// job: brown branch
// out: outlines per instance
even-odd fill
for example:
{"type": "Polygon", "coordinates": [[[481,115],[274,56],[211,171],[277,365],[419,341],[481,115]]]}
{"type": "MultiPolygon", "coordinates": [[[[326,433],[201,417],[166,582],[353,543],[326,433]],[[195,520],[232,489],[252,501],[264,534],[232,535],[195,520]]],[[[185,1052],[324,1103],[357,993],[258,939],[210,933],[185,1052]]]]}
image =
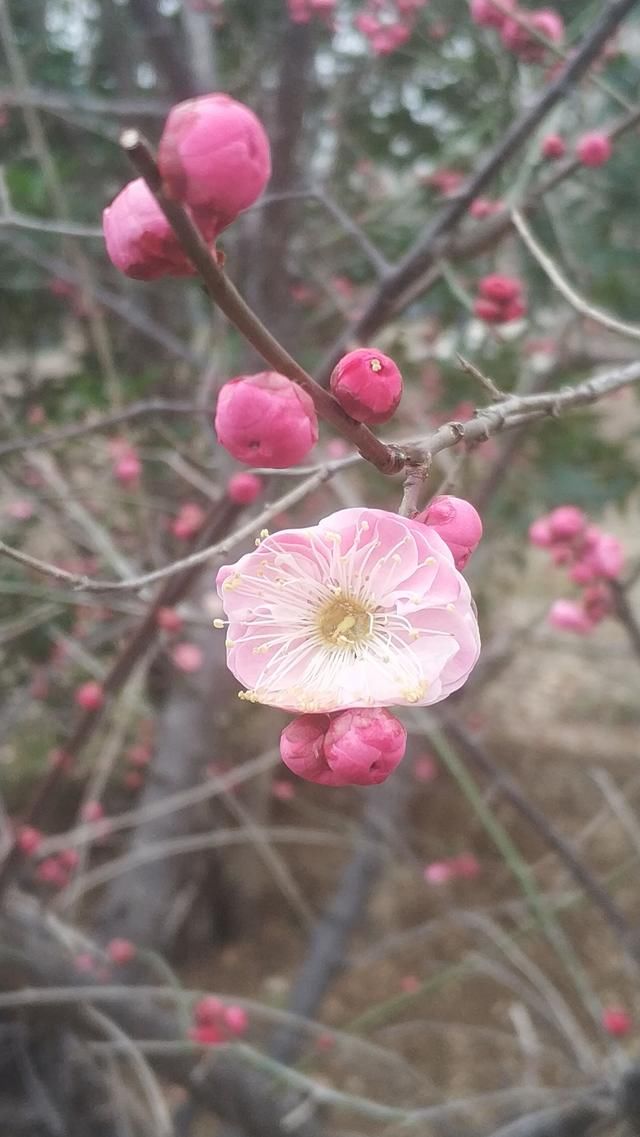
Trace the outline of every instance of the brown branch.
{"type": "MultiPolygon", "coordinates": [[[[195,367],[202,367],[202,357],[169,331],[166,327],[158,323],[133,303],[130,296],[125,297],[99,285],[92,279],[87,285],[92,295],[99,304],[113,312],[126,323],[154,343],[177,358],[185,360],[195,367]]],[[[80,287],[84,287],[84,281],[81,275],[64,260],[46,253],[28,238],[16,232],[1,230],[0,235],[0,243],[5,244],[33,263],[38,265],[48,273],[80,287]]]]}
{"type": "Polygon", "coordinates": [[[385,474],[397,474],[404,466],[404,456],[381,442],[364,426],[352,420],[335,399],[314,380],[281,345],[257,317],[213,258],[206,244],[184,208],[164,194],[158,169],[150,148],[137,131],[128,130],[123,133],[121,141],[133,164],[150,188],[172,227],[184,251],[200,273],[212,299],[247,340],[270,366],[301,386],[311,397],[318,415],[349,440],[364,458],[385,474]]]}
{"type": "Polygon", "coordinates": [[[143,97],[132,97],[124,98],[116,97],[104,98],[83,93],[71,96],[58,90],[39,88],[30,85],[26,90],[18,90],[14,87],[0,87],[0,105],[12,107],[22,107],[26,105],[42,110],[57,113],[69,111],[111,116],[128,119],[133,116],[159,118],[165,117],[170,109],[171,103],[166,99],[143,97]]]}
{"type": "Polygon", "coordinates": [[[347,344],[354,340],[365,340],[383,325],[394,311],[397,298],[434,266],[444,255],[445,241],[465,217],[473,200],[484,191],[508,161],[515,156],[551,109],[569,94],[575,84],[598,56],[603,45],[640,0],[614,0],[606,8],[553,82],[548,85],[536,102],[509,127],[500,141],[481,163],[474,174],[449,201],[435,221],[375,291],[364,312],[346,331],[321,367],[321,379],[325,381],[347,344]]]}
{"type": "Polygon", "coordinates": [[[79,424],[70,425],[59,430],[23,436],[4,443],[0,443],[0,457],[24,450],[53,449],[65,442],[109,429],[116,425],[133,419],[155,415],[203,415],[210,418],[213,414],[213,408],[205,407],[193,402],[155,398],[129,404],[120,410],[114,411],[79,424]]]}
{"type": "Polygon", "coordinates": [[[640,660],[640,626],[629,600],[627,588],[618,581],[611,581],[609,585],[615,602],[615,615],[626,631],[635,654],[640,660]]]}
{"type": "Polygon", "coordinates": [[[81,574],[76,574],[48,564],[0,541],[0,553],[30,569],[66,584],[80,592],[102,592],[138,591],[148,586],[218,557],[224,557],[241,542],[252,537],[275,516],[296,504],[318,488],[334,474],[335,468],[326,465],[269,506],[223,541],[193,553],[165,567],[129,580],[110,581],[96,580],[81,574]]]}
{"type": "MultiPolygon", "coordinates": [[[[202,564],[197,564],[181,574],[166,581],[135,631],[111,667],[102,685],[105,696],[112,697],[122,689],[136,665],[160,634],[156,617],[160,608],[173,607],[185,596],[202,569],[202,564]]],[[[44,811],[51,808],[55,793],[64,773],[64,766],[60,763],[51,766],[45,777],[41,780],[27,809],[24,820],[26,824],[39,825],[44,811]]],[[[63,747],[67,762],[75,761],[94,733],[108,706],[107,702],[97,709],[82,711],[73,730],[63,747]]],[[[227,531],[242,510],[225,498],[211,507],[199,539],[201,543],[214,541],[227,531]]],[[[0,869],[0,891],[6,883],[21,855],[15,845],[9,849],[0,869]]]]}
{"type": "MultiPolygon", "coordinates": [[[[591,404],[618,390],[640,381],[640,362],[636,362],[558,391],[528,396],[514,396],[484,408],[471,421],[446,423],[421,443],[404,447],[410,457],[412,470],[428,462],[435,454],[459,444],[477,444],[496,434],[534,423],[548,417],[557,417],[566,410],[591,404]]],[[[344,460],[323,466],[227,539],[143,576],[118,581],[98,580],[64,570],[42,561],[0,541],[0,553],[30,569],[84,592],[109,592],[136,591],[205,561],[226,555],[238,544],[268,523],[274,516],[302,500],[346,464],[344,460]]]]}
{"type": "Polygon", "coordinates": [[[555,852],[573,878],[601,912],[615,937],[630,957],[637,963],[640,957],[638,951],[638,936],[609,894],[542,811],[527,798],[511,775],[505,774],[480,743],[475,740],[450,714],[442,712],[442,720],[448,734],[477,768],[490,777],[494,786],[555,852]]]}

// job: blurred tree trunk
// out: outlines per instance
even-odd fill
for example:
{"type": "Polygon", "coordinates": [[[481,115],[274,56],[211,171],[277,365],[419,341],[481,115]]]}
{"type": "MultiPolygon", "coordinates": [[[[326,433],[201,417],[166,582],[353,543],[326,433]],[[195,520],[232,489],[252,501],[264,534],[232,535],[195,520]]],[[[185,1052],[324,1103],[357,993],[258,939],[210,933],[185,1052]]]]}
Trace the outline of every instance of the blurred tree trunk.
{"type": "MultiPolygon", "coordinates": [[[[288,22],[280,47],[281,59],[274,113],[267,125],[272,147],[272,176],[267,193],[275,195],[297,188],[303,179],[300,173],[304,115],[310,93],[313,70],[313,34],[311,25],[288,22]]],[[[291,300],[288,288],[287,254],[300,204],[298,200],[282,198],[260,208],[249,236],[251,247],[247,252],[247,291],[252,304],[276,336],[286,339],[292,323],[291,300]]]]}
{"type": "MultiPolygon", "coordinates": [[[[190,943],[182,943],[183,948],[207,945],[224,937],[229,917],[226,894],[219,859],[212,853],[163,857],[116,877],[106,891],[95,925],[104,941],[120,935],[140,945],[171,954],[189,918],[190,943]],[[195,909],[197,920],[190,919],[195,909]]],[[[156,719],[156,747],[148,778],[138,802],[141,811],[156,805],[165,798],[205,781],[207,765],[227,755],[226,735],[230,708],[236,701],[237,684],[226,666],[224,638],[205,627],[190,634],[190,642],[197,643],[203,653],[203,666],[194,674],[184,674],[171,666],[164,679],[167,697],[156,719]]],[[[127,849],[133,856],[150,844],[213,828],[213,821],[222,821],[221,812],[208,803],[142,820],[133,831],[127,849]]],[[[190,599],[197,603],[205,591],[211,590],[210,572],[198,582],[190,599]]]]}

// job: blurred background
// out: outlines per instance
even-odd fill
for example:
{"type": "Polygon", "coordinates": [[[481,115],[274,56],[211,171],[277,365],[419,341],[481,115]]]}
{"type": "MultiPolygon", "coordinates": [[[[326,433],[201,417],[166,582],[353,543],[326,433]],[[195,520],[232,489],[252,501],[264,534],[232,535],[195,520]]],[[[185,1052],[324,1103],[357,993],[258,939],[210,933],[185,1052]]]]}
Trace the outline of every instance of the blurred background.
{"type": "MultiPolygon", "coordinates": [[[[621,1124],[618,1081],[637,1055],[640,659],[639,401],[630,385],[608,399],[437,457],[426,491],[468,497],[482,513],[486,536],[465,572],[479,608],[484,654],[466,689],[434,711],[405,714],[411,745],[399,772],[381,788],[327,789],[296,780],[278,760],[281,713],[241,702],[226,662],[214,581],[220,558],[135,590],[83,592],[6,557],[0,563],[0,771],[4,851],[17,825],[29,825],[0,927],[0,1114],[7,1137],[215,1133],[257,1134],[486,1133],[544,1107],[579,1109],[571,1134],[621,1124]],[[531,522],[568,503],[620,543],[624,558],[605,613],[579,635],[547,617],[554,600],[581,601],[580,585],[527,535],[531,522]],[[161,988],[130,1023],[98,1001],[91,1023],[53,1003],[30,1009],[20,991],[122,985],[161,988]],[[193,1036],[198,1000],[211,991],[244,1014],[217,1039],[193,1036]],[[206,1042],[220,1041],[219,1080],[207,1101],[193,1071],[206,1042]],[[131,1056],[118,1033],[147,1040],[131,1056]],[[118,961],[113,941],[133,945],[118,961]]],[[[109,263],[102,236],[101,213],[133,174],[118,141],[122,128],[136,126],[155,147],[172,104],[207,91],[226,91],[258,113],[272,142],[273,174],[265,195],[221,236],[226,271],[274,335],[323,384],[340,351],[363,344],[390,354],[403,372],[406,393],[384,439],[426,439],[442,422],[468,420],[493,398],[460,355],[506,393],[545,393],[637,362],[638,327],[624,333],[597,317],[601,308],[632,325],[640,306],[638,214],[640,25],[635,5],[584,76],[536,127],[446,236],[427,271],[388,304],[364,340],[358,321],[395,263],[412,250],[521,114],[534,105],[591,28],[613,4],[557,0],[565,34],[552,44],[524,28],[525,46],[513,50],[461,0],[315,0],[0,0],[0,539],[15,550],[84,577],[120,582],[152,572],[232,533],[319,470],[326,473],[277,510],[268,528],[307,525],[346,505],[398,509],[401,486],[365,464],[326,426],[306,468],[264,475],[262,496],[246,507],[230,503],[225,487],[238,466],[216,443],[212,423],[217,391],[227,379],[266,368],[193,279],[130,280],[109,263]],[[505,326],[483,322],[473,311],[479,280],[495,271],[521,280],[527,313],[505,326]],[[509,223],[512,204],[525,205],[536,238],[586,307],[567,301],[509,223]],[[589,131],[613,137],[611,158],[597,169],[576,159],[576,142],[589,131]],[[550,134],[564,142],[556,158],[544,151],[550,134]]],[[[261,523],[229,555],[250,550],[261,523]]]]}

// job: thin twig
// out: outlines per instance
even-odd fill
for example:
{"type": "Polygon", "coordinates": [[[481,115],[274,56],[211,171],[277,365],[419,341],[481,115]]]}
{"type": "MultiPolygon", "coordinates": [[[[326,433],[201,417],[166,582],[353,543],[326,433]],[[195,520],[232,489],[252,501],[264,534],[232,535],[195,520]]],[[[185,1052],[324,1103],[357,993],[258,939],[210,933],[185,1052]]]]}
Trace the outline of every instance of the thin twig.
{"type": "Polygon", "coordinates": [[[326,378],[342,353],[345,343],[365,339],[382,325],[393,311],[397,298],[436,264],[439,258],[444,255],[444,242],[465,217],[473,200],[485,190],[510,159],[514,157],[544,119],[550,110],[570,94],[575,84],[586,72],[612,34],[640,0],[616,0],[609,4],[586,34],[566,64],[533,104],[509,127],[494,148],[479,165],[474,174],[449,201],[440,214],[389,275],[378,286],[361,316],[348,328],[324,361],[321,370],[322,379],[326,378]]]}
{"type": "Polygon", "coordinates": [[[125,130],[120,141],[135,168],[145,180],[174,231],[183,250],[200,273],[212,299],[269,365],[298,384],[310,395],[318,414],[356,447],[363,457],[384,474],[393,474],[400,471],[404,463],[403,456],[377,439],[368,428],[350,418],[337,401],[308,374],[274,337],[247,304],[213,257],[200,233],[184,208],[164,193],[158,169],[150,147],[136,130],[125,130]]]}
{"type": "Polygon", "coordinates": [[[636,340],[640,339],[640,325],[629,324],[595,307],[582,297],[575,290],[564,278],[555,263],[534,237],[530,228],[519,210],[515,209],[510,212],[513,224],[534,258],[558,290],[576,311],[611,331],[636,340]]]}

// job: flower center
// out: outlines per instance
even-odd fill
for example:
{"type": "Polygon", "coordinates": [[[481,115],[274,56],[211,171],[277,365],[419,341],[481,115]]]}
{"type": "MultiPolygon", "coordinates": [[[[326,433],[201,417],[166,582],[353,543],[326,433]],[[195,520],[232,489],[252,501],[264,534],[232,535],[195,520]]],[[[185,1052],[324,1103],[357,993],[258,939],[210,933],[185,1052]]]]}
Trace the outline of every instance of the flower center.
{"type": "Polygon", "coordinates": [[[321,637],[328,645],[339,647],[351,646],[361,643],[371,636],[373,620],[372,615],[362,603],[341,593],[326,603],[318,612],[318,629],[321,637]]]}

